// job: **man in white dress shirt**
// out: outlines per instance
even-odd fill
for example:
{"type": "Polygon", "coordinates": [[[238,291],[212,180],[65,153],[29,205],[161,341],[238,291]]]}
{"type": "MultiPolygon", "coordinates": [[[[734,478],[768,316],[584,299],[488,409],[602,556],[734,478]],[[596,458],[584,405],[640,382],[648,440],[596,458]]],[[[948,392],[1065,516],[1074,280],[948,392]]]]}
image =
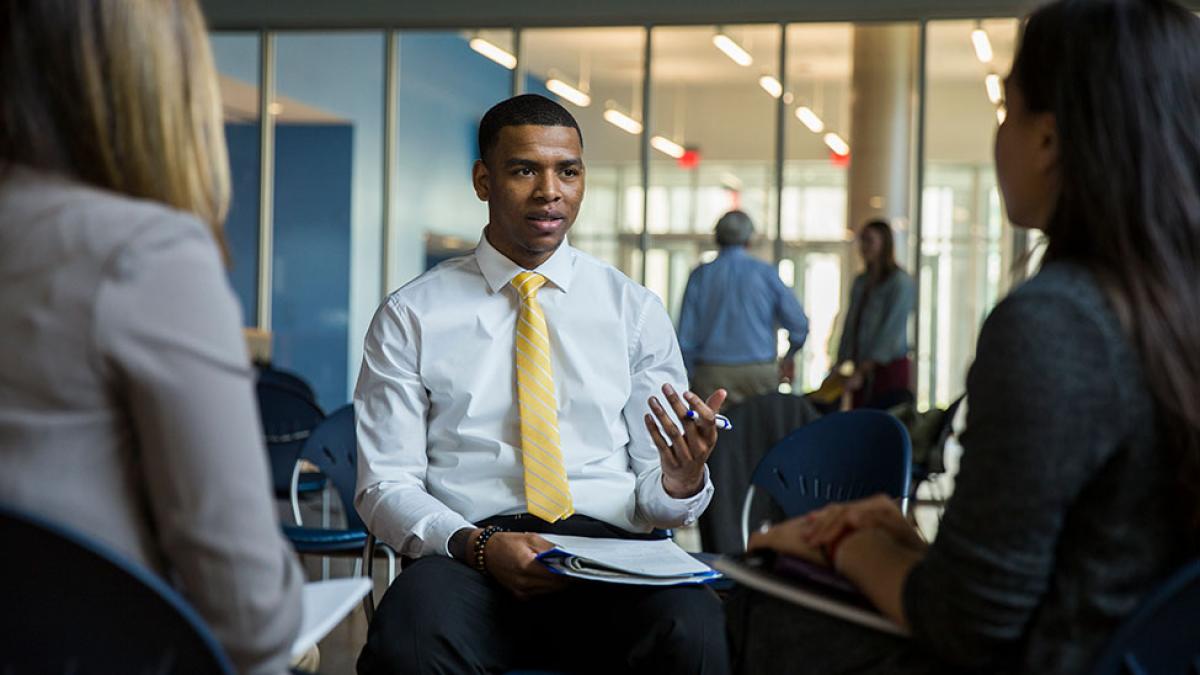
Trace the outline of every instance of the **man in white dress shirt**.
{"type": "Polygon", "coordinates": [[[706,402],[686,391],[686,375],[672,325],[660,300],[616,269],[570,247],[565,240],[585,194],[581,136],[576,121],[563,107],[541,96],[525,95],[502,102],[485,114],[479,129],[480,159],[473,168],[474,191],[488,204],[489,222],[474,253],[445,262],[395,291],[379,309],[366,338],[363,363],[355,396],[359,450],[357,508],[371,530],[410,560],[380,603],[357,667],[360,673],[502,672],[519,667],[563,668],[575,672],[728,673],[722,606],[710,589],[699,587],[655,588],[567,582],[534,559],[552,545],[537,533],[630,538],[696,522],[714,491],[705,464],[716,440],[714,417],[726,394],[720,390],[706,402]],[[535,388],[546,409],[527,399],[535,388]]]}

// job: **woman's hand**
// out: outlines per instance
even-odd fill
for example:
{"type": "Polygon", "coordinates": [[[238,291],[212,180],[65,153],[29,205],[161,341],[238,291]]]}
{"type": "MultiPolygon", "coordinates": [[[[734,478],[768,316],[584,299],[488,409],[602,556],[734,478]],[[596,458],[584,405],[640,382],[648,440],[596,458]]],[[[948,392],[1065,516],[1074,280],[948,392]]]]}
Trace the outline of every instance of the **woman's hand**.
{"type": "Polygon", "coordinates": [[[808,560],[820,564],[828,565],[829,563],[822,550],[806,543],[806,536],[811,528],[811,523],[804,515],[775,525],[764,531],[752,533],[746,549],[751,552],[758,550],[768,549],[784,554],[808,560]]]}
{"type": "Polygon", "coordinates": [[[923,549],[927,544],[905,518],[892,498],[882,494],[857,501],[831,504],[817,510],[781,523],[751,537],[748,550],[768,548],[778,552],[824,563],[831,564],[825,554],[826,548],[852,531],[876,528],[882,530],[903,546],[917,550],[923,549]]]}
{"type": "Polygon", "coordinates": [[[808,529],[803,535],[805,543],[819,548],[828,546],[851,531],[875,528],[885,531],[905,547],[922,549],[927,545],[901,512],[895,500],[883,493],[863,499],[849,502],[834,503],[803,516],[811,522],[808,529]]]}

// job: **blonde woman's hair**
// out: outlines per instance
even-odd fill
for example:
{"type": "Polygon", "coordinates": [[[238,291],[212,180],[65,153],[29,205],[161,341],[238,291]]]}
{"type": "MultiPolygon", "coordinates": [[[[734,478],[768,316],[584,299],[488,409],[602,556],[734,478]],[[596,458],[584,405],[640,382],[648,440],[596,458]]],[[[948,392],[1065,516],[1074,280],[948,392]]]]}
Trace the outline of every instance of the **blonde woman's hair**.
{"type": "Polygon", "coordinates": [[[20,165],[60,173],[104,189],[159,202],[192,213],[211,226],[217,243],[224,249],[222,226],[228,208],[230,185],[220,98],[204,20],[194,0],[1,0],[0,11],[0,165],[20,165]]]}

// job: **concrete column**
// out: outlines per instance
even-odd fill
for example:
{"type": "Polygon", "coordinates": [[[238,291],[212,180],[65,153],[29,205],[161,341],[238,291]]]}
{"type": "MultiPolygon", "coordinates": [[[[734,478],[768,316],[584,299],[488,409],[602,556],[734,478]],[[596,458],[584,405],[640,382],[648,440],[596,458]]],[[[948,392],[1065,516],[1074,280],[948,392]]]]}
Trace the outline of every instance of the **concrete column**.
{"type": "Polygon", "coordinates": [[[915,81],[919,30],[914,25],[865,25],[854,27],[850,133],[851,161],[848,171],[848,227],[857,231],[866,220],[877,217],[888,219],[897,231],[896,252],[901,263],[906,266],[912,178],[914,117],[916,109],[915,81]]]}

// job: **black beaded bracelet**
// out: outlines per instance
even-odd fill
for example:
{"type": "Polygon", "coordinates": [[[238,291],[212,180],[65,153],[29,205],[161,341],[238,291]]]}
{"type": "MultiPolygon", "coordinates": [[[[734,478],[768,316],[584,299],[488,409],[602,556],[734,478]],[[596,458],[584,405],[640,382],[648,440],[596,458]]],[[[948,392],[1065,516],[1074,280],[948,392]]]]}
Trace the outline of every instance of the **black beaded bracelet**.
{"type": "Polygon", "coordinates": [[[485,562],[485,549],[488,542],[492,536],[498,532],[505,531],[501,527],[493,525],[484,528],[476,540],[474,546],[474,560],[476,569],[483,573],[487,573],[485,562]]]}

